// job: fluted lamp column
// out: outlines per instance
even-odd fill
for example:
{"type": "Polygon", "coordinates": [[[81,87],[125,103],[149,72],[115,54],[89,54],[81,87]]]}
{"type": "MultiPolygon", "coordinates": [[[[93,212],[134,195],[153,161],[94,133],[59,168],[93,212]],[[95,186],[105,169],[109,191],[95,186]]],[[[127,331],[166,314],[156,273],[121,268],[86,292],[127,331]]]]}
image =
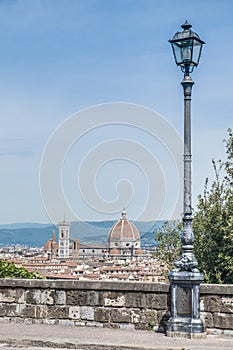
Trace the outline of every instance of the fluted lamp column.
{"type": "Polygon", "coordinates": [[[171,286],[171,316],[167,323],[167,335],[173,337],[184,337],[188,338],[201,337],[205,336],[203,323],[200,318],[200,284],[203,280],[203,276],[197,268],[198,264],[193,252],[194,236],[192,228],[192,177],[191,134],[191,97],[193,82],[190,75],[195,67],[198,65],[202,49],[204,43],[196,33],[191,30],[192,25],[186,21],[182,26],[183,31],[177,32],[169,42],[171,43],[176,64],[181,67],[184,77],[181,83],[183,87],[184,97],[184,192],[183,209],[182,256],[174,262],[175,267],[169,274],[169,278],[171,286]]]}

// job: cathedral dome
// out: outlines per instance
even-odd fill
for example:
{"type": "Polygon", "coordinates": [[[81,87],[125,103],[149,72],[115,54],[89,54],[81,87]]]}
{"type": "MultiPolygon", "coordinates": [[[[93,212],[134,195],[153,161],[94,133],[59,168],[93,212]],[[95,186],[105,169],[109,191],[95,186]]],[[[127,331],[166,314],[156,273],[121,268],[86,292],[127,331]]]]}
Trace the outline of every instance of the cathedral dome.
{"type": "Polygon", "coordinates": [[[130,248],[134,247],[136,248],[140,248],[140,235],[137,229],[134,224],[127,219],[125,210],[122,211],[122,216],[113,226],[110,230],[108,237],[108,244],[109,248],[130,248]]]}

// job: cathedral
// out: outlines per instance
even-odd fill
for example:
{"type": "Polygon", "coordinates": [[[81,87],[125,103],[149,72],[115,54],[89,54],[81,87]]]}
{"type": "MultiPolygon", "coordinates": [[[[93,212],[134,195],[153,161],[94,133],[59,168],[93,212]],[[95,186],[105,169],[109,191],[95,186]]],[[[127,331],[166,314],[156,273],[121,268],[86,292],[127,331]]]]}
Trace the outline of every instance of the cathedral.
{"type": "Polygon", "coordinates": [[[70,240],[70,223],[64,220],[59,223],[58,228],[58,244],[56,241],[55,232],[53,232],[52,238],[44,245],[44,250],[50,260],[72,260],[94,258],[105,258],[109,257],[116,258],[125,258],[143,256],[144,252],[140,247],[140,235],[134,224],[127,218],[125,210],[123,210],[121,214],[121,218],[113,225],[109,232],[107,245],[88,245],[80,244],[78,239],[70,240]]]}
{"type": "Polygon", "coordinates": [[[108,237],[108,246],[109,256],[121,257],[128,256],[136,256],[143,255],[143,251],[140,248],[140,236],[139,232],[135,226],[132,222],[128,220],[125,210],[123,209],[121,217],[110,230],[108,237]]]}

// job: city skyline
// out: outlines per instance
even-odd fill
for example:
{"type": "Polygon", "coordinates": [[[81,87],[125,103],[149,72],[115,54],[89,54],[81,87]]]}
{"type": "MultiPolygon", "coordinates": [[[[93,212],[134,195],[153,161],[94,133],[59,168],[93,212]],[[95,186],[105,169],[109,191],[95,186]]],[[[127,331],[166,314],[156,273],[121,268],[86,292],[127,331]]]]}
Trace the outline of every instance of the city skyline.
{"type": "MultiPolygon", "coordinates": [[[[1,217],[0,224],[19,222],[46,222],[62,220],[64,213],[70,222],[77,218],[84,220],[111,220],[119,217],[124,205],[129,218],[135,220],[141,217],[148,220],[169,219],[172,211],[169,202],[177,199],[178,193],[173,189],[174,161],[165,148],[166,143],[140,129],[130,120],[130,124],[102,125],[94,130],[89,124],[89,131],[67,149],[60,171],[62,175],[61,187],[67,201],[74,213],[73,217],[64,209],[54,200],[55,214],[51,215],[42,201],[39,181],[44,152],[57,131],[62,129],[71,118],[79,112],[98,106],[119,103],[155,111],[155,116],[160,116],[174,132],[175,138],[183,140],[183,94],[181,85],[182,73],[175,65],[169,41],[186,19],[193,25],[192,29],[206,42],[199,65],[192,74],[194,82],[192,106],[193,206],[197,204],[197,195],[203,192],[205,177],[213,178],[211,159],[224,159],[226,150],[222,139],[227,138],[227,129],[232,126],[232,107],[231,98],[233,67],[228,63],[232,52],[231,39],[233,28],[231,17],[233,3],[226,1],[198,1],[181,8],[179,1],[110,1],[56,1],[56,6],[51,2],[41,1],[0,1],[0,25],[1,59],[0,80],[1,102],[0,108],[2,124],[1,133],[1,217]],[[144,167],[126,153],[124,145],[130,141],[129,146],[144,147],[148,155],[155,159],[158,166],[156,176],[164,181],[162,186],[158,180],[151,184],[155,201],[155,216],[151,211],[141,216],[148,199],[148,166],[150,158],[144,167]],[[87,167],[81,187],[79,170],[93,150],[101,149],[102,154],[109,150],[109,141],[112,141],[112,150],[120,150],[111,161],[110,155],[95,169],[87,167]],[[91,203],[89,197],[82,192],[89,184],[84,181],[89,170],[93,172],[96,193],[106,205],[100,208],[91,203]],[[130,188],[122,186],[125,195],[118,203],[117,183],[127,180],[130,188]],[[156,201],[163,202],[163,208],[159,208],[156,201]],[[119,206],[113,207],[114,200],[119,206]]],[[[179,184],[178,173],[175,184],[179,184]]],[[[182,150],[179,158],[182,162],[182,150]]]]}

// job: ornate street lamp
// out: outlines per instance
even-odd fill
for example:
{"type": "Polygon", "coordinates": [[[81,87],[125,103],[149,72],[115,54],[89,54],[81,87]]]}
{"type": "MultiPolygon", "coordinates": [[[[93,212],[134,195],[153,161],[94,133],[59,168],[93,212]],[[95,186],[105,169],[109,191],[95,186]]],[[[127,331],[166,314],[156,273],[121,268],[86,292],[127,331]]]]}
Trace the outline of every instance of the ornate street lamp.
{"type": "Polygon", "coordinates": [[[196,33],[191,30],[192,25],[186,21],[181,27],[184,30],[181,32],[177,32],[174,36],[169,42],[171,43],[174,56],[177,65],[181,67],[182,71],[188,76],[199,63],[200,58],[203,44],[206,44],[199,37],[196,33]]]}
{"type": "Polygon", "coordinates": [[[184,74],[184,78],[181,83],[184,93],[184,203],[182,242],[182,256],[174,262],[175,268],[170,272],[169,277],[171,285],[171,316],[167,324],[167,336],[182,336],[186,337],[203,336],[204,332],[204,327],[200,317],[200,304],[199,300],[200,294],[200,284],[203,280],[203,276],[197,268],[198,264],[193,252],[193,248],[194,237],[192,227],[192,216],[191,167],[191,95],[192,87],[194,83],[190,76],[194,68],[198,65],[204,41],[202,41],[196,33],[191,30],[192,25],[186,21],[182,26],[183,32],[177,32],[169,42],[171,43],[176,64],[181,67],[181,69],[184,74]]]}

